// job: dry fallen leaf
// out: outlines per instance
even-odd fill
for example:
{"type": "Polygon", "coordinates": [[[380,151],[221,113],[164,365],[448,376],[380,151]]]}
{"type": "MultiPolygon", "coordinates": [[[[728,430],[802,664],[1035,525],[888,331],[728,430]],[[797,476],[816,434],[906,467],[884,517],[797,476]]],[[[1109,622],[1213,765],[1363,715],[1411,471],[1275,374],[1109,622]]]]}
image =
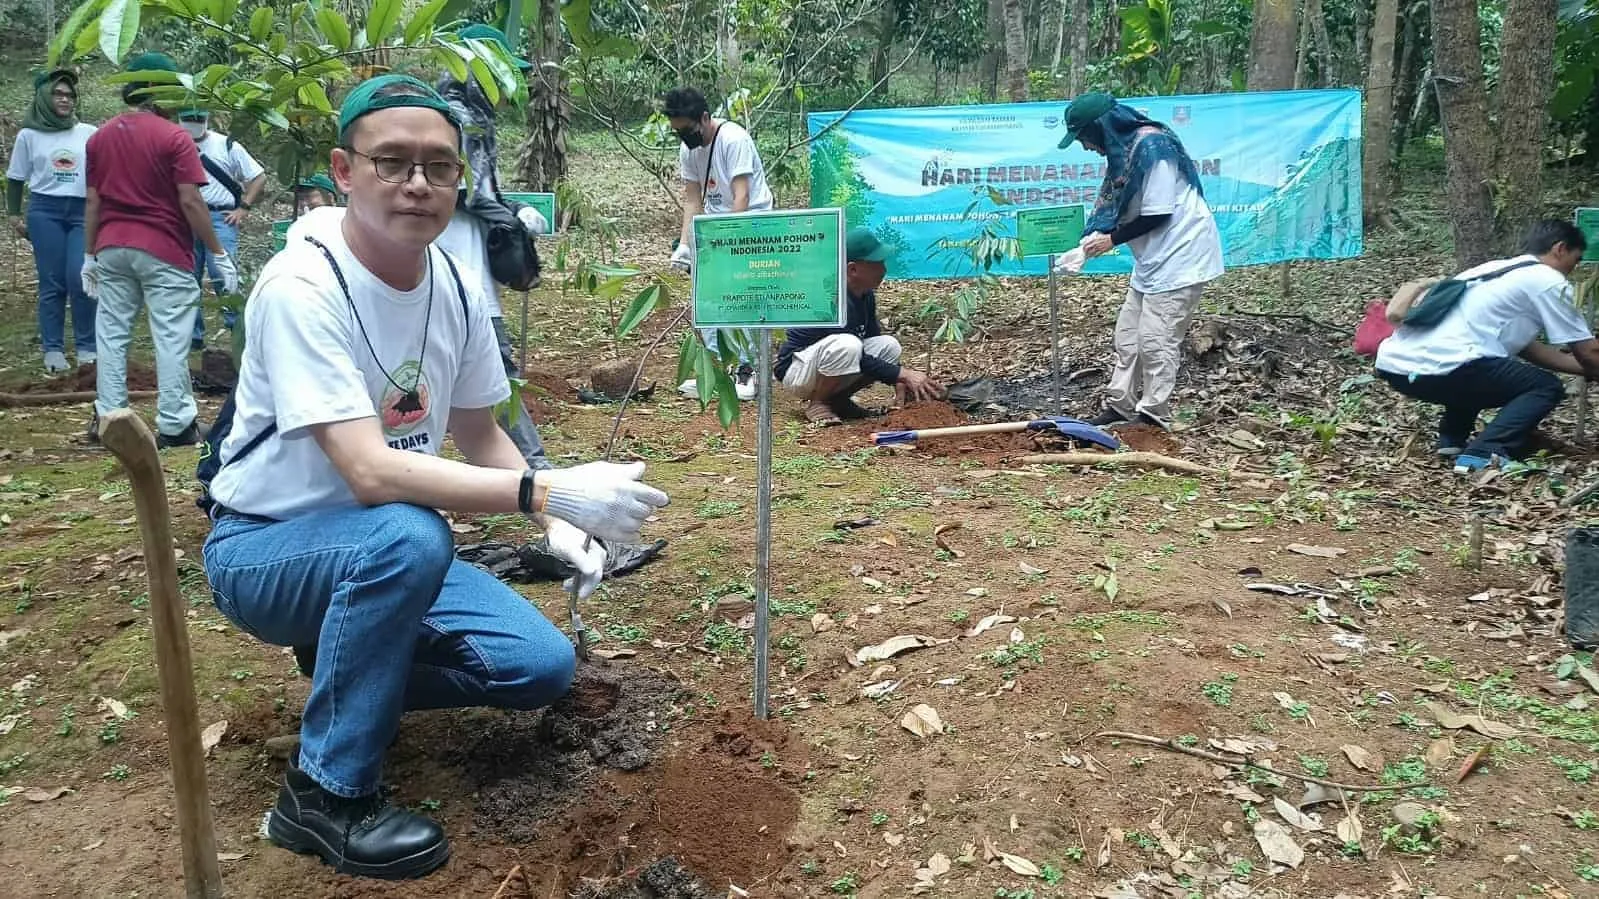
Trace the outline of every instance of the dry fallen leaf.
{"type": "Polygon", "coordinates": [[[1112,840],[1110,832],[1108,830],[1104,839],[1096,854],[1095,864],[1097,868],[1103,869],[1109,865],[1111,860],[1111,854],[1112,840]]]}
{"type": "Polygon", "coordinates": [[[1019,571],[1024,575],[1033,576],[1046,574],[1050,569],[1036,567],[1024,561],[1020,561],[1018,565],[1019,571]]]}
{"type": "Polygon", "coordinates": [[[1455,753],[1454,739],[1446,736],[1431,742],[1424,753],[1424,757],[1429,767],[1437,770],[1446,766],[1455,753]]]}
{"type": "Polygon", "coordinates": [[[1235,784],[1231,784],[1223,791],[1223,795],[1240,801],[1256,803],[1265,802],[1264,798],[1247,787],[1242,785],[1235,784]]]}
{"type": "MultiPolygon", "coordinates": [[[[638,650],[630,648],[623,648],[611,649],[595,648],[590,650],[591,654],[598,658],[609,660],[632,658],[638,656],[638,650]]],[[[740,624],[741,629],[749,629],[753,627],[753,619],[748,628],[740,624]]]]}
{"type": "Polygon", "coordinates": [[[944,539],[944,534],[962,527],[964,522],[956,521],[936,525],[933,533],[936,547],[957,559],[965,556],[964,552],[955,548],[944,539]]]}
{"type": "Polygon", "coordinates": [[[1376,771],[1382,767],[1380,759],[1364,748],[1353,744],[1346,744],[1340,748],[1352,766],[1363,771],[1376,771]]]}
{"type": "Polygon", "coordinates": [[[1037,865],[1028,859],[1001,851],[998,855],[1000,861],[1006,868],[1019,875],[1029,877],[1041,877],[1041,870],[1037,865]]]}
{"type": "Polygon", "coordinates": [[[1468,757],[1458,770],[1455,780],[1457,784],[1464,780],[1489,758],[1492,744],[1484,744],[1468,757]]]}
{"type": "Polygon", "coordinates": [[[37,788],[27,790],[24,794],[24,798],[31,802],[45,802],[57,799],[71,791],[69,787],[62,786],[47,789],[37,788]]]}
{"type": "Polygon", "coordinates": [[[1289,824],[1299,830],[1310,832],[1320,831],[1322,827],[1321,821],[1314,816],[1305,814],[1280,797],[1273,797],[1273,805],[1279,815],[1289,824]]]}
{"type": "Polygon", "coordinates": [[[974,637],[998,625],[1016,622],[1017,617],[998,613],[986,616],[964,633],[966,637],[974,637]]]}
{"type": "Polygon", "coordinates": [[[1335,558],[1346,553],[1348,550],[1338,547],[1330,547],[1309,545],[1294,543],[1285,547],[1287,551],[1302,555],[1323,558],[1335,558]]]}
{"type": "Polygon", "coordinates": [[[1362,841],[1363,827],[1356,811],[1352,809],[1346,818],[1340,821],[1336,827],[1336,833],[1339,839],[1346,844],[1358,844],[1362,841]]]}
{"type": "Polygon", "coordinates": [[[247,857],[247,853],[231,852],[218,852],[217,857],[219,862],[230,862],[242,860],[247,857]]]}
{"type": "Polygon", "coordinates": [[[925,867],[936,876],[940,876],[949,872],[951,865],[950,859],[944,853],[936,853],[928,859],[925,867]]]}
{"type": "Polygon", "coordinates": [[[938,712],[928,704],[917,704],[902,717],[900,724],[903,728],[920,737],[927,738],[933,735],[943,733],[944,727],[938,712]]]}
{"type": "Polygon", "coordinates": [[[1261,850],[1266,857],[1274,862],[1286,865],[1291,868],[1297,868],[1304,860],[1304,851],[1289,835],[1281,825],[1263,816],[1254,823],[1254,835],[1261,850]]]}
{"type": "Polygon", "coordinates": [[[213,748],[218,744],[226,732],[229,723],[224,719],[211,724],[202,731],[201,740],[204,754],[208,756],[213,748]]]}
{"type": "Polygon", "coordinates": [[[129,711],[125,704],[115,699],[103,696],[99,698],[99,707],[111,715],[116,719],[121,720],[126,720],[131,716],[129,711]]]}
{"type": "Polygon", "coordinates": [[[933,637],[922,635],[899,635],[877,644],[865,647],[855,651],[852,662],[856,666],[868,662],[885,660],[907,651],[938,645],[939,641],[933,637]]]}
{"type": "Polygon", "coordinates": [[[1499,740],[1508,739],[1518,736],[1520,732],[1511,726],[1476,715],[1461,715],[1437,702],[1428,702],[1422,706],[1442,728],[1455,730],[1468,728],[1490,739],[1499,740]]]}

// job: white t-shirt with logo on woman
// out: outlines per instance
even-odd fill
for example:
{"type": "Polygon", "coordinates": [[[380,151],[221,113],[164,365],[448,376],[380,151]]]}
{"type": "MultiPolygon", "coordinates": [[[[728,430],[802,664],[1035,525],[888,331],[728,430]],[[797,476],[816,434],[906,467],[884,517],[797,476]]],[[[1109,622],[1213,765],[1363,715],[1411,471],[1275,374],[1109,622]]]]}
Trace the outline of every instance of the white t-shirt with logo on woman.
{"type": "Polygon", "coordinates": [[[86,145],[89,138],[97,129],[92,125],[79,123],[72,128],[61,131],[41,131],[29,128],[22,129],[17,134],[6,178],[25,182],[31,194],[81,198],[86,197],[86,145]]]}

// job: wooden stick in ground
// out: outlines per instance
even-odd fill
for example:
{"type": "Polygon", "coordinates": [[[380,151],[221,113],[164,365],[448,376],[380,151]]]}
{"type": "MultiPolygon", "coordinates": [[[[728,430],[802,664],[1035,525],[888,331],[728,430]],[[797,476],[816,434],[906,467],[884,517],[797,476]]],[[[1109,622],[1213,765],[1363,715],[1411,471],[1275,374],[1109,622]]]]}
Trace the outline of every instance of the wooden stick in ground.
{"type": "MultiPolygon", "coordinates": [[[[96,395],[95,390],[51,393],[16,393],[0,392],[0,408],[34,407],[82,403],[95,401],[96,395]]],[[[145,391],[130,391],[128,397],[130,401],[140,401],[154,399],[158,396],[158,391],[149,390],[145,391]]]]}
{"type": "Polygon", "coordinates": [[[1127,465],[1142,467],[1158,468],[1186,474],[1216,474],[1221,473],[1216,469],[1152,452],[1135,451],[1122,453],[1075,452],[1030,454],[1021,457],[1018,462],[1022,464],[1099,465],[1127,465]]]}
{"type": "Polygon", "coordinates": [[[187,630],[186,606],[180,595],[165,480],[153,434],[138,415],[130,409],[119,409],[103,417],[100,424],[100,441],[120,460],[129,477],[143,544],[156,653],[176,801],[187,899],[218,899],[223,895],[212,813],[209,801],[187,630]]]}
{"type": "Polygon", "coordinates": [[[1182,745],[1174,740],[1136,733],[1116,731],[1103,731],[1093,734],[1093,738],[1120,740],[1134,742],[1225,765],[1249,767],[1309,783],[1313,783],[1330,788],[1353,792],[1387,792],[1427,785],[1427,781],[1423,780],[1392,785],[1367,785],[1343,783],[1290,771],[1281,770],[1254,762],[1251,757],[1227,755],[1182,745]]]}
{"type": "Polygon", "coordinates": [[[1469,519],[1468,542],[1468,564],[1474,570],[1481,570],[1483,557],[1483,519],[1479,513],[1471,513],[1469,519]]]}
{"type": "Polygon", "coordinates": [[[1570,494],[1561,501],[1562,507],[1571,507],[1585,500],[1591,496],[1596,492],[1599,492],[1599,481],[1595,481],[1570,494]]]}

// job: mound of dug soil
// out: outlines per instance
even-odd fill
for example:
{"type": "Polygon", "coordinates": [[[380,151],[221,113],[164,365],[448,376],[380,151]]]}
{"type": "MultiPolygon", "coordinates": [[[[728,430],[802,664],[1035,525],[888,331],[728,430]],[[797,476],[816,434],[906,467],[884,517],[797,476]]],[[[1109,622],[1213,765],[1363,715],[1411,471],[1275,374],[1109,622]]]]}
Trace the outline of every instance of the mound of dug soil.
{"type": "MultiPolygon", "coordinates": [[[[71,372],[51,378],[44,378],[21,385],[15,392],[27,394],[66,393],[97,390],[97,367],[92,364],[85,364],[71,372]]],[[[131,391],[156,390],[158,386],[155,371],[148,366],[130,361],[127,367],[127,389],[131,391]]]]}

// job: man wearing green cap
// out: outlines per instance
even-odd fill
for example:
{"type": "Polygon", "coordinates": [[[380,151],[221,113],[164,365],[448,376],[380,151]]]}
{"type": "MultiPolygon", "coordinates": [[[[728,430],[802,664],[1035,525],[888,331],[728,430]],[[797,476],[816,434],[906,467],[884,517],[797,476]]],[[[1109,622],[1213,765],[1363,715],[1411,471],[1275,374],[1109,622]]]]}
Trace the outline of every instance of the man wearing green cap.
{"type": "MultiPolygon", "coordinates": [[[[246,214],[261,197],[267,181],[265,170],[246,148],[231,136],[213,129],[209,109],[191,108],[178,113],[179,124],[193,139],[209,179],[200,189],[219,240],[229,255],[237,252],[239,230],[246,220],[246,214]]],[[[204,246],[197,241],[195,247],[195,277],[202,280],[209,269],[213,288],[219,296],[224,292],[215,263],[204,246]]],[[[193,336],[193,349],[203,349],[205,333],[204,312],[201,308],[196,314],[193,336]]],[[[236,312],[230,308],[223,308],[224,324],[231,330],[236,312]]]]}
{"type": "Polygon", "coordinates": [[[1129,288],[1114,329],[1115,365],[1105,395],[1105,410],[1091,422],[1102,427],[1135,422],[1166,428],[1171,420],[1170,401],[1181,360],[1181,343],[1205,284],[1224,273],[1219,233],[1205,200],[1196,167],[1173,130],[1104,93],[1098,91],[1077,97],[1066,109],[1066,132],[1059,149],[1080,140],[1085,148],[1106,157],[1107,172],[1099,198],[1086,223],[1079,254],[1068,254],[1059,265],[1079,268],[1083,257],[1092,258],[1126,243],[1136,261],[1129,288]]]}
{"type": "Polygon", "coordinates": [[[845,327],[790,329],[774,363],[774,374],[787,389],[806,401],[805,418],[815,424],[834,425],[845,419],[856,419],[878,415],[857,405],[851,396],[874,382],[895,386],[898,404],[937,398],[944,389],[923,373],[898,364],[902,350],[898,339],[883,334],[877,317],[875,291],[885,277],[890,252],[868,228],[854,228],[846,237],[848,307],[845,327]]]}
{"type": "Polygon", "coordinates": [[[244,308],[246,334],[229,433],[213,450],[219,464],[207,487],[213,526],[202,553],[217,610],[245,632],[274,645],[289,646],[312,681],[299,736],[265,831],[280,846],[318,856],[340,873],[393,879],[423,876],[449,859],[449,844],[437,823],[389,802],[382,785],[383,758],[405,711],[473,706],[526,710],[544,707],[566,693],[575,670],[573,645],[531,603],[492,575],[456,558],[451,531],[441,512],[533,515],[543,522],[553,550],[577,570],[574,587],[586,597],[599,583],[607,540],[638,540],[642,523],[668,501],[665,494],[641,482],[644,466],[601,463],[534,471],[494,420],[493,407],[510,396],[483,297],[460,277],[450,257],[433,245],[455,210],[462,134],[450,106],[430,86],[406,75],[384,75],[358,84],[342,102],[330,173],[348,202],[336,227],[302,234],[267,263],[244,308]],[[447,434],[465,462],[440,455],[447,434]]]}
{"type": "MultiPolygon", "coordinates": [[[[87,193],[85,211],[85,255],[81,272],[85,292],[97,298],[97,397],[88,437],[97,443],[99,416],[127,405],[126,360],[134,320],[141,307],[147,308],[155,352],[158,383],[157,442],[163,447],[197,444],[201,439],[187,358],[201,293],[194,276],[194,245],[198,239],[215,257],[215,269],[226,293],[238,290],[238,275],[233,261],[219,242],[200,188],[208,180],[193,141],[146,93],[155,81],[124,83],[121,96],[131,109],[105,122],[87,142],[87,193]]],[[[143,53],[129,62],[128,72],[177,72],[176,64],[162,53],[143,53]]]]}
{"type": "Polygon", "coordinates": [[[327,174],[323,172],[319,172],[309,177],[303,179],[294,186],[295,217],[301,216],[312,209],[335,206],[337,202],[337,189],[327,174]]]}

